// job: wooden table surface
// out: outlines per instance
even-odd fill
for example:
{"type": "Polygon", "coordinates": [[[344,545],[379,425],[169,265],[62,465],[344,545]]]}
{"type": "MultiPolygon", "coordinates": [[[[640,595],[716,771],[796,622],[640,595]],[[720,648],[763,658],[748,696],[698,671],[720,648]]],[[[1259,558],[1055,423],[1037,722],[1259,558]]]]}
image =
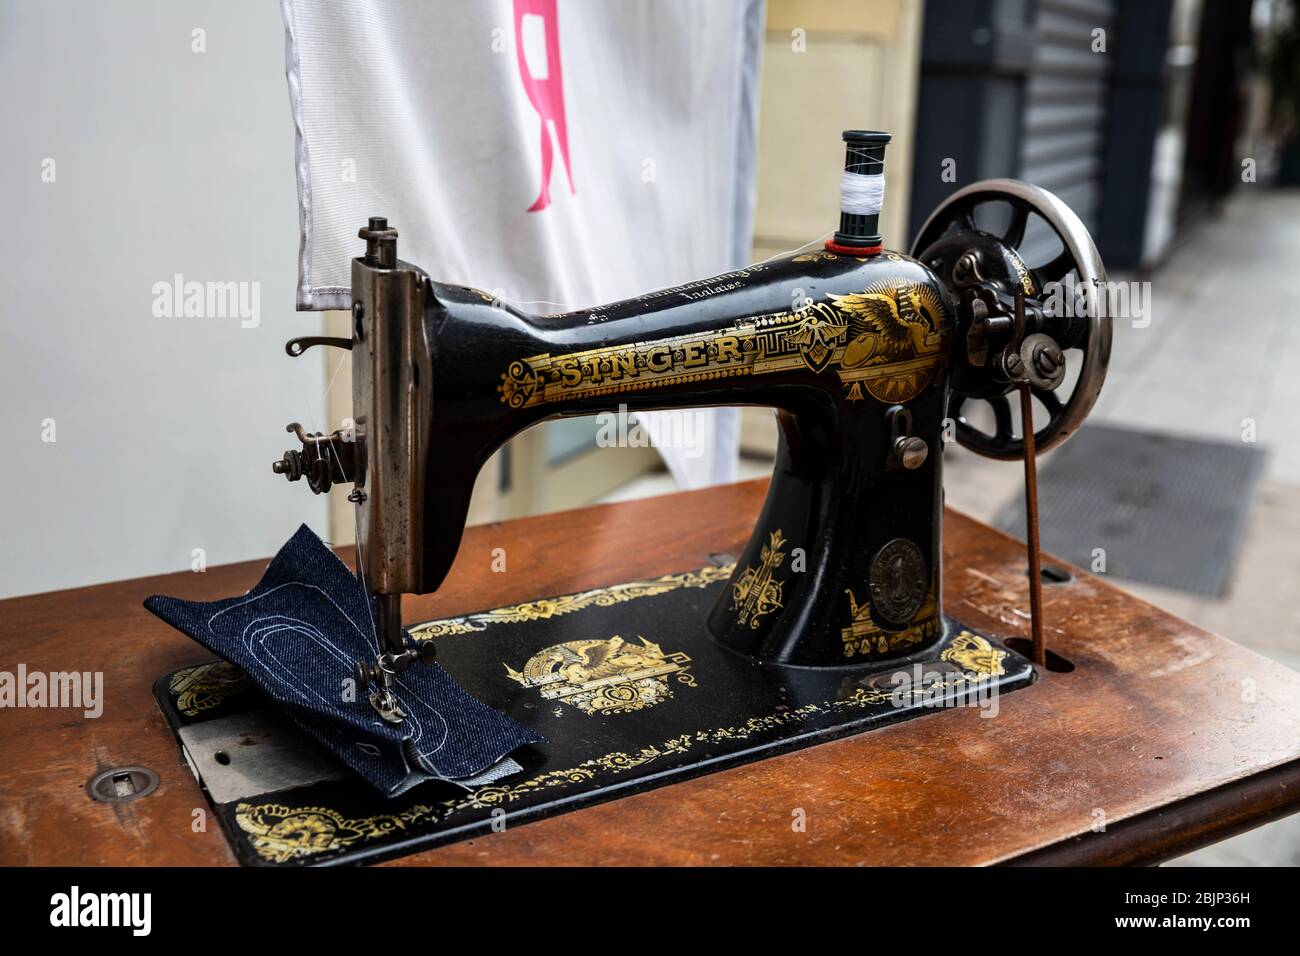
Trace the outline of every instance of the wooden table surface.
{"type": "MultiPolygon", "coordinates": [[[[391,864],[857,864],[1150,863],[1167,858],[1300,809],[1300,675],[1141,601],[1096,577],[1080,572],[1072,583],[1044,588],[1047,644],[1076,666],[1071,673],[1045,672],[1035,685],[1001,697],[998,717],[982,718],[977,709],[954,709],[415,855],[391,864]],[[796,808],[807,815],[803,833],[790,826],[796,808]]],[[[142,599],[155,592],[204,601],[243,592],[259,579],[263,561],[0,601],[0,670],[103,671],[106,703],[99,719],[85,719],[79,709],[0,710],[0,864],[232,864],[233,860],[212,814],[207,832],[192,832],[193,811],[207,805],[151,695],[151,682],[172,669],[211,655],[143,610],[142,599]],[[116,806],[92,802],[82,788],[97,770],[136,763],[158,771],[162,785],[148,797],[116,806]]],[[[766,482],[752,482],[469,529],[452,574],[437,595],[406,598],[403,617],[413,622],[704,566],[713,552],[739,553],[760,506],[766,482]],[[506,548],[508,573],[491,573],[492,548],[506,548]]],[[[946,517],[944,596],[948,613],[989,634],[1027,636],[1025,558],[1021,544],[958,513],[946,517]]]]}

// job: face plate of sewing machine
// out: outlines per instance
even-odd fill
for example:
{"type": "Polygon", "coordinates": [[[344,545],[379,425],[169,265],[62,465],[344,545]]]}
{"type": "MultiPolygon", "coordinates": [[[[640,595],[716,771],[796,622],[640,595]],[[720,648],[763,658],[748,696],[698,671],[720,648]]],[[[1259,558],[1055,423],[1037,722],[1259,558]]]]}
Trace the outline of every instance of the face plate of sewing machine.
{"type": "MultiPolygon", "coordinates": [[[[523,772],[468,791],[441,783],[425,784],[392,801],[296,750],[277,762],[295,772],[231,777],[209,751],[231,736],[218,719],[245,733],[267,704],[254,693],[225,694],[221,705],[188,715],[181,699],[198,678],[190,668],[162,679],[155,690],[243,863],[296,865],[378,858],[491,830],[502,815],[517,823],[968,702],[995,707],[997,694],[1032,684],[1035,668],[989,635],[976,633],[942,614],[942,446],[949,437],[990,458],[1024,457],[1031,489],[1033,455],[1063,441],[1085,417],[1100,389],[1109,355],[1110,323],[1090,293],[1106,276],[1087,232],[1072,212],[1048,192],[999,179],[958,189],[926,222],[910,256],[882,249],[874,212],[844,211],[836,237],[821,248],[591,309],[557,315],[531,315],[476,289],[442,284],[397,256],[397,232],[377,217],[360,231],[367,252],[353,261],[353,333],[350,339],[299,339],[286,346],[291,356],[317,344],[351,349],[355,429],[311,436],[291,424],[303,447],[287,451],[274,470],[321,492],[348,482],[357,513],[359,577],[374,596],[376,656],[355,669],[377,718],[401,725],[393,675],[435,657],[469,693],[540,733],[547,741],[514,754],[523,772]],[[558,416],[744,404],[775,407],[781,431],[772,482],[749,543],[731,563],[412,626],[401,620],[401,594],[435,591],[457,553],[476,476],[489,457],[519,431],[558,416]],[[1060,254],[1032,269],[1018,251],[1033,216],[1057,236],[1060,254]],[[1058,311],[1047,303],[1047,286],[1070,274],[1085,293],[1083,310],[1058,311]],[[990,232],[976,214],[988,202],[1010,210],[1004,228],[990,232]],[[992,408],[991,432],[966,412],[979,401],[992,408]],[[1071,393],[1060,395],[1070,351],[1078,354],[1071,393]],[[1023,418],[1017,435],[1007,397],[1019,390],[1023,418]],[[1030,412],[1035,401],[1047,412],[1041,428],[1030,412]]],[[[846,178],[879,170],[887,134],[847,132],[846,178]]],[[[1042,662],[1036,543],[1031,531],[1030,584],[1036,661],[1042,662]]],[[[279,748],[313,747],[277,728],[263,735],[279,748]]]]}

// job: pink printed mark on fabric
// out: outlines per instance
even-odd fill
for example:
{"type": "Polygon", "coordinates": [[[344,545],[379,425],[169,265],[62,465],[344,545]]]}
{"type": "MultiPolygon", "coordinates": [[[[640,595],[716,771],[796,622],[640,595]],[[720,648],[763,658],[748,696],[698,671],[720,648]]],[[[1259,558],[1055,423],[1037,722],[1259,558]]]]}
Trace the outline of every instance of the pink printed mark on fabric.
{"type": "Polygon", "coordinates": [[[528,211],[535,212],[547,208],[551,201],[549,189],[553,163],[554,145],[549,127],[553,126],[568,180],[571,194],[576,193],[570,163],[560,56],[556,0],[513,0],[517,63],[520,79],[531,104],[539,115],[541,163],[541,193],[528,211]],[[543,30],[545,57],[545,75],[537,76],[526,55],[524,37],[524,21],[529,15],[539,18],[543,30]]]}

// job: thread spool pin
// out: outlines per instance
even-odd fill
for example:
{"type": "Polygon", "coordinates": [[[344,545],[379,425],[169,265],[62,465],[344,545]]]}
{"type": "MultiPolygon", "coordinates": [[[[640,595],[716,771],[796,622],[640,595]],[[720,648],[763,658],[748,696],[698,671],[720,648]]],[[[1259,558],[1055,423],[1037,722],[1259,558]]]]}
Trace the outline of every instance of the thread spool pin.
{"type": "Polygon", "coordinates": [[[879,216],[883,205],[884,189],[884,154],[886,145],[892,140],[890,134],[877,131],[847,130],[842,135],[846,148],[841,184],[839,228],[826,246],[831,251],[860,255],[871,255],[881,251],[882,237],[879,231],[879,216]]]}

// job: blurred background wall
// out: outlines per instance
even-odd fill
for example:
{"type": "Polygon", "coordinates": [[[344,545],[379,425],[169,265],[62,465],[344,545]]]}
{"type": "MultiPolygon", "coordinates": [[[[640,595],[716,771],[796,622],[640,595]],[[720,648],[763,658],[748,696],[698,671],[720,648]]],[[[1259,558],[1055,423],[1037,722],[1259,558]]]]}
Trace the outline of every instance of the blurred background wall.
{"type": "Polygon", "coordinates": [[[0,207],[5,217],[0,252],[0,427],[6,437],[0,479],[0,597],[35,592],[270,555],[303,520],[328,533],[326,504],[271,476],[270,463],[289,442],[282,429],[291,419],[323,425],[326,371],[319,360],[291,361],[282,350],[285,339],[319,331],[319,316],[294,313],[297,213],[290,118],[283,67],[283,33],[277,4],[247,0],[177,4],[161,0],[114,4],[72,0],[58,4],[0,3],[0,207]],[[203,316],[158,301],[155,284],[173,285],[177,275],[203,284],[203,316]],[[207,308],[207,283],[236,283],[250,309],[207,308]]]}

